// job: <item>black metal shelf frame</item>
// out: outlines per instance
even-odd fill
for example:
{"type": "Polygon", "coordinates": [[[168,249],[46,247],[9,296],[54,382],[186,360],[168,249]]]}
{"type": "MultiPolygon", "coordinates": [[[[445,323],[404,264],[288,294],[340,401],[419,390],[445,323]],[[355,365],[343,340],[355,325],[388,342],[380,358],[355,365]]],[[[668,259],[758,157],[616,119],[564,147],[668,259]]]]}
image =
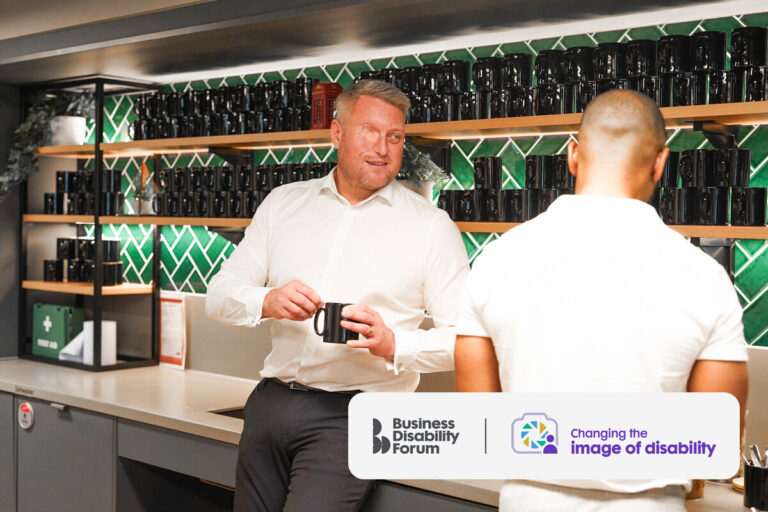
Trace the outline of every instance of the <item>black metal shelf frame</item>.
{"type": "MultiPolygon", "coordinates": [[[[20,233],[20,244],[18,253],[19,269],[19,341],[18,354],[20,358],[28,359],[56,365],[93,371],[103,371],[157,365],[159,360],[160,320],[160,234],[158,225],[153,226],[153,290],[151,296],[151,358],[143,359],[118,355],[119,363],[112,365],[101,365],[102,298],[102,292],[104,273],[103,266],[102,225],[100,219],[102,200],[102,194],[94,193],[94,238],[95,242],[94,277],[94,292],[92,298],[94,329],[93,366],[85,364],[38,356],[31,353],[31,347],[25,335],[27,326],[27,310],[26,291],[21,282],[26,274],[26,261],[27,231],[21,215],[27,210],[27,188],[25,183],[21,189],[21,205],[18,222],[20,233]]],[[[92,88],[95,97],[94,178],[94,191],[102,191],[104,165],[102,152],[103,134],[104,97],[134,92],[155,91],[162,89],[160,85],[147,82],[133,81],[115,77],[93,76],[30,85],[23,89],[26,97],[32,92],[92,88]],[[120,86],[109,90],[104,90],[110,86],[120,86]]],[[[84,307],[84,296],[77,295],[75,301],[77,307],[84,307]]]]}

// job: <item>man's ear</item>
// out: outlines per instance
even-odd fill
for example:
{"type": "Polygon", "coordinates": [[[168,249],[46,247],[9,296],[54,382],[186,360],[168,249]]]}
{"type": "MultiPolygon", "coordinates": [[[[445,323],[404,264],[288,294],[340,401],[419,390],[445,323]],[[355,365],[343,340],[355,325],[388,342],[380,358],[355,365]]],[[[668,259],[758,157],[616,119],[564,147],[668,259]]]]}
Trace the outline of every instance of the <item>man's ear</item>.
{"type": "Polygon", "coordinates": [[[651,179],[654,185],[660,180],[663,174],[666,162],[669,152],[669,148],[665,147],[655,158],[651,172],[651,179]]]}
{"type": "Polygon", "coordinates": [[[339,143],[341,136],[342,126],[338,119],[333,119],[330,129],[330,135],[333,146],[337,149],[339,148],[339,143]]]}
{"type": "Polygon", "coordinates": [[[578,142],[571,140],[568,145],[567,154],[568,167],[570,172],[574,177],[578,177],[578,142]]]}

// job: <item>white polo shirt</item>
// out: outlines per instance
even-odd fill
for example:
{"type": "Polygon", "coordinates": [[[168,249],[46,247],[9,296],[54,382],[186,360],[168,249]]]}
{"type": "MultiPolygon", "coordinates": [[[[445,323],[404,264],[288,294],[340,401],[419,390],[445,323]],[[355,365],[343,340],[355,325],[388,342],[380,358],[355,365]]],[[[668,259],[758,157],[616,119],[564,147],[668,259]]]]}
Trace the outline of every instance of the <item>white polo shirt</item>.
{"type": "MultiPolygon", "coordinates": [[[[457,334],[492,337],[498,361],[501,385],[504,392],[685,391],[690,370],[697,359],[745,361],[747,356],[742,323],[742,309],[726,272],[717,262],[663,223],[654,209],[646,203],[631,199],[578,195],[560,196],[545,213],[514,229],[487,246],[475,263],[462,292],[457,334]]],[[[675,483],[690,486],[690,481],[628,480],[620,481],[558,481],[559,485],[625,492],[634,492],[675,483]]]]}

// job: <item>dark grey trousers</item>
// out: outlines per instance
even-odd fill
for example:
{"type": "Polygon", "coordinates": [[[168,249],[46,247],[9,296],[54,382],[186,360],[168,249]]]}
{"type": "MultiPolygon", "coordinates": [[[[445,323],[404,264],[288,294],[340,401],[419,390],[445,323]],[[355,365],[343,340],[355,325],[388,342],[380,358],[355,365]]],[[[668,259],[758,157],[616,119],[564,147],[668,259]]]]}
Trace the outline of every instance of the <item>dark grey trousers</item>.
{"type": "Polygon", "coordinates": [[[244,430],[240,441],[236,475],[234,512],[325,512],[352,512],[359,509],[373,482],[356,479],[348,470],[348,404],[352,397],[348,394],[295,390],[265,379],[260,382],[247,401],[244,412],[245,419],[244,430]]]}

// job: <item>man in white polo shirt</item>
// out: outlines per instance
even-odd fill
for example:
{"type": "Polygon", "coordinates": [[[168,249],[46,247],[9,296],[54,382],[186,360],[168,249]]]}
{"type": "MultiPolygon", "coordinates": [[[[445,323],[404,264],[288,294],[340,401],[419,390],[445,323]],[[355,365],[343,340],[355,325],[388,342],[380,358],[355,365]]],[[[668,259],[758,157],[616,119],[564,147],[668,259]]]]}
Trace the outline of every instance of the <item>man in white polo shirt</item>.
{"type": "MultiPolygon", "coordinates": [[[[665,225],[647,201],[663,172],[666,156],[664,122],[658,107],[645,97],[632,91],[612,91],[593,99],[584,114],[579,133],[579,143],[571,142],[568,149],[569,168],[576,177],[576,195],[561,196],[542,214],[491,243],[477,259],[462,292],[455,357],[457,390],[462,391],[544,392],[659,391],[720,391],[733,393],[741,404],[742,420],[747,391],[746,354],[740,304],[726,272],[715,261],[665,225]]],[[[684,495],[690,480],[571,480],[554,482],[508,481],[501,492],[501,510],[550,511],[559,510],[684,511],[684,495]]]]}

